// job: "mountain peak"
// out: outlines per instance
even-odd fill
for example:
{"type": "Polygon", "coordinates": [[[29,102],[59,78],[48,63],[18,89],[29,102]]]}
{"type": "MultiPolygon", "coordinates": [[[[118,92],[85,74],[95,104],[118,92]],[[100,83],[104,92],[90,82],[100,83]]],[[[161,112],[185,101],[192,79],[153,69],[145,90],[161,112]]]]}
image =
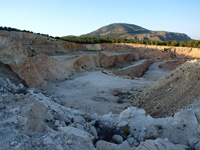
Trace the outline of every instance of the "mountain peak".
{"type": "Polygon", "coordinates": [[[185,34],[181,33],[168,32],[164,31],[153,31],[149,30],[137,25],[125,23],[113,23],[106,26],[104,26],[90,33],[81,36],[95,37],[99,37],[118,38],[122,38],[140,40],[148,40],[167,41],[172,40],[183,41],[187,41],[191,40],[191,38],[185,34]]]}

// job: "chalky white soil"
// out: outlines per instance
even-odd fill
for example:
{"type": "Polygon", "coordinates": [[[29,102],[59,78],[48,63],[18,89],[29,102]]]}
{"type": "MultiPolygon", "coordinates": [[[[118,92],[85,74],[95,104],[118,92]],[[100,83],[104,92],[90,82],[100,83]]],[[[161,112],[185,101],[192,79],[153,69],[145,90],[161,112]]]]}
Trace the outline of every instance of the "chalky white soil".
{"type": "Polygon", "coordinates": [[[121,104],[117,103],[117,101],[119,98],[118,96],[114,96],[113,93],[116,90],[122,92],[128,92],[132,89],[139,89],[153,82],[151,79],[157,79],[162,77],[168,73],[168,71],[161,70],[158,66],[163,62],[155,62],[145,74],[146,79],[144,78],[129,79],[127,78],[111,75],[105,74],[100,71],[88,72],[82,73],[77,76],[75,76],[73,80],[67,80],[63,82],[53,82],[49,83],[46,89],[49,93],[60,99],[61,104],[70,107],[85,111],[91,112],[92,113],[105,114],[109,112],[115,113],[119,113],[127,107],[131,106],[131,101],[128,99],[121,104]]]}
{"type": "Polygon", "coordinates": [[[72,107],[78,109],[82,109],[88,111],[95,112],[99,114],[104,114],[109,112],[118,113],[122,111],[124,107],[126,107],[130,106],[130,102],[125,102],[121,104],[118,104],[117,101],[119,98],[118,96],[114,96],[113,93],[116,90],[121,92],[125,92],[129,91],[133,88],[139,88],[143,87],[147,84],[151,83],[151,81],[149,81],[141,79],[136,80],[126,79],[121,77],[108,75],[105,74],[100,71],[97,71],[93,72],[89,72],[83,73],[78,77],[74,77],[76,78],[72,80],[68,80],[61,83],[49,83],[47,90],[49,92],[55,96],[56,97],[60,98],[62,104],[67,105],[65,106],[72,107]]]}

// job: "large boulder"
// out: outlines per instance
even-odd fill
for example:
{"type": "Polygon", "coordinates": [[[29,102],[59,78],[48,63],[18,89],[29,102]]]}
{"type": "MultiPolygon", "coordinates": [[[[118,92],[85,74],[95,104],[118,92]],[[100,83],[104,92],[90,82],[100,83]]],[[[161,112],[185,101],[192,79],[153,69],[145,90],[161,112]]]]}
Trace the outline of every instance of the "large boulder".
{"type": "Polygon", "coordinates": [[[189,147],[182,145],[176,145],[166,140],[164,140],[160,138],[159,138],[155,140],[148,140],[144,142],[140,142],[142,143],[134,150],[185,150],[189,147]]]}
{"type": "Polygon", "coordinates": [[[14,66],[19,66],[25,63],[28,58],[27,59],[28,54],[25,47],[20,43],[16,41],[14,41],[9,37],[0,36],[0,61],[4,63],[5,64],[9,64],[11,66],[16,67],[14,66]]]}
{"type": "Polygon", "coordinates": [[[155,119],[150,116],[146,116],[145,110],[132,107],[129,108],[120,113],[118,126],[122,127],[123,126],[128,126],[129,128],[129,132],[136,137],[138,141],[145,140],[143,139],[149,138],[153,138],[151,137],[157,138],[161,137],[162,138],[168,138],[170,142],[187,145],[189,144],[189,139],[194,137],[198,138],[198,134],[197,131],[198,127],[198,123],[197,119],[195,115],[195,111],[193,110],[188,109],[180,111],[181,112],[176,113],[174,117],[163,118],[159,118],[155,119]]]}
{"type": "Polygon", "coordinates": [[[97,150],[134,150],[134,147],[132,147],[127,143],[129,142],[125,141],[121,144],[116,144],[108,142],[101,140],[99,140],[96,144],[96,146],[97,150]]]}
{"type": "Polygon", "coordinates": [[[38,102],[36,102],[36,104],[35,102],[27,113],[27,121],[24,127],[24,130],[27,132],[38,132],[44,129],[45,126],[43,121],[46,115],[46,111],[44,107],[38,102]]]}
{"type": "Polygon", "coordinates": [[[71,139],[72,143],[70,143],[70,149],[73,150],[81,150],[85,149],[90,150],[95,150],[95,148],[92,142],[92,140],[95,138],[87,132],[81,130],[73,127],[60,127],[60,131],[65,135],[66,140],[70,141],[71,139]]]}

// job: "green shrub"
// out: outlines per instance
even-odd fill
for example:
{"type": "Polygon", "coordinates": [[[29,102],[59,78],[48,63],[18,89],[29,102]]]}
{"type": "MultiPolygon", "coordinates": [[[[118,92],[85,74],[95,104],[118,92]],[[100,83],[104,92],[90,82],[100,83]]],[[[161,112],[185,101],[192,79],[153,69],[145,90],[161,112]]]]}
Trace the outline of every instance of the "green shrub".
{"type": "MultiPolygon", "coordinates": [[[[132,43],[141,44],[154,45],[171,46],[188,47],[193,47],[200,48],[200,40],[191,40],[187,42],[183,41],[177,42],[179,41],[172,40],[174,41],[158,41],[142,40],[124,39],[108,38],[96,37],[98,38],[92,37],[83,37],[77,36],[79,37],[60,37],[61,40],[72,42],[84,44],[93,44],[110,43],[132,43]]],[[[169,49],[165,48],[164,49],[163,51],[167,51],[169,49]]],[[[57,36],[56,38],[58,38],[57,36]]]]}
{"type": "Polygon", "coordinates": [[[165,52],[169,50],[166,48],[163,49],[164,53],[165,52]]]}

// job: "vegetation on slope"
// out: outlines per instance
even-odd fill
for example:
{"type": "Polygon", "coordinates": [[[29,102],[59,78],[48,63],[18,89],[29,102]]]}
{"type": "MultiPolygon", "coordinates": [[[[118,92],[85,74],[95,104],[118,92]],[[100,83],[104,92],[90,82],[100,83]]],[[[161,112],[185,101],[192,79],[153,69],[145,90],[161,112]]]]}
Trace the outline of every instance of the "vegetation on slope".
{"type": "MultiPolygon", "coordinates": [[[[70,37],[55,37],[56,39],[60,39],[66,41],[78,43],[85,44],[90,44],[107,43],[134,43],[139,44],[156,45],[173,46],[187,47],[191,47],[200,48],[200,40],[191,40],[187,42],[185,41],[181,41],[179,42],[175,40],[171,41],[166,41],[148,40],[137,40],[121,38],[115,38],[97,37],[90,37],[82,36],[78,37],[74,36],[72,37],[68,36],[70,37]]],[[[20,32],[33,33],[32,31],[24,30],[20,30],[15,28],[7,27],[0,27],[0,32],[1,30],[6,31],[16,31],[20,32]]],[[[150,31],[138,26],[132,25],[131,29],[135,28],[135,30],[143,32],[144,31],[150,31]]],[[[41,35],[48,37],[55,38],[52,36],[50,36],[47,34],[36,33],[36,34],[41,35]]]]}
{"type": "MultiPolygon", "coordinates": [[[[0,31],[10,31],[8,32],[12,31],[23,32],[30,33],[34,33],[34,32],[26,30],[20,30],[15,28],[7,27],[0,27],[0,31]]],[[[55,38],[52,36],[50,36],[47,34],[36,33],[36,34],[41,35],[48,37],[55,38]]]]}
{"type": "MultiPolygon", "coordinates": [[[[140,44],[155,45],[172,46],[187,47],[191,47],[200,48],[200,40],[191,40],[187,42],[183,41],[177,42],[179,41],[172,40],[174,41],[162,41],[144,40],[140,41],[142,40],[125,39],[106,38],[100,38],[102,37],[97,38],[91,37],[62,37],[61,39],[66,41],[78,43],[85,44],[92,44],[109,43],[133,43],[140,44]]],[[[55,37],[58,39],[60,38],[59,37],[55,37]]]]}
{"type": "Polygon", "coordinates": [[[107,26],[105,26],[94,31],[90,33],[89,33],[82,36],[95,37],[108,37],[113,38],[120,37],[126,34],[130,34],[132,35],[145,33],[149,33],[149,30],[146,29],[136,25],[121,23],[117,23],[115,24],[111,24],[107,26]]]}
{"type": "Polygon", "coordinates": [[[133,24],[119,23],[113,23],[115,24],[111,24],[98,29],[90,33],[81,36],[91,37],[95,37],[112,38],[122,38],[126,39],[143,40],[148,40],[165,41],[175,40],[178,41],[187,41],[191,40],[191,38],[185,34],[181,33],[170,32],[164,31],[154,31],[148,30],[139,26],[133,24]]]}

